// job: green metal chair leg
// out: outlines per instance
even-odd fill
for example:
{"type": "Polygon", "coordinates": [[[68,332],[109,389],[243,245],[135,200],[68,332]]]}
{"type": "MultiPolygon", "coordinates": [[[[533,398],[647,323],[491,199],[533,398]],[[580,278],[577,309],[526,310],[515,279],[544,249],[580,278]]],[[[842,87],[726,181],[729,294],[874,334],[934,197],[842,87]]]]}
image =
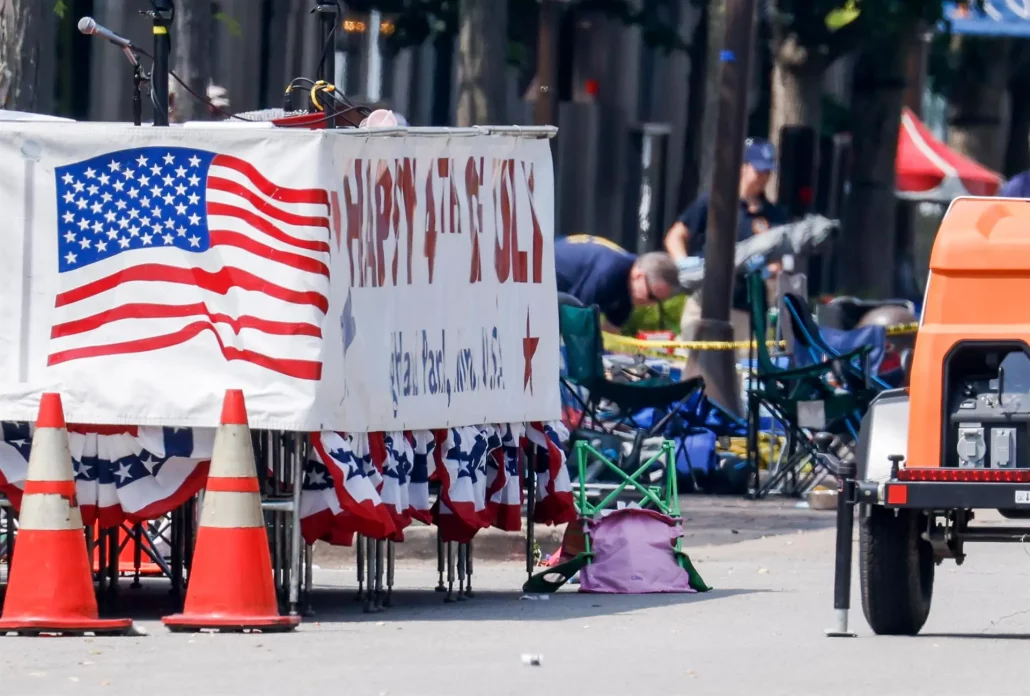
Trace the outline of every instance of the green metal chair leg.
{"type": "Polygon", "coordinates": [[[555,592],[567,583],[570,579],[590,562],[592,554],[582,553],[567,561],[539,572],[530,577],[523,586],[523,592],[531,594],[546,594],[555,592]],[[557,575],[557,579],[551,578],[557,575]]]}

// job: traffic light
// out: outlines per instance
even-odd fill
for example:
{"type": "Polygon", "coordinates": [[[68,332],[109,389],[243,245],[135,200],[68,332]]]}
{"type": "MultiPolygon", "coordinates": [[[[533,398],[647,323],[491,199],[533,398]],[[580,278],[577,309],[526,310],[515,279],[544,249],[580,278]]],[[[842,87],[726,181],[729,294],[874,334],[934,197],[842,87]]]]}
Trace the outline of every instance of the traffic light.
{"type": "Polygon", "coordinates": [[[791,219],[802,217],[813,210],[817,160],[817,135],[813,128],[801,126],[786,126],[781,129],[780,142],[780,159],[778,177],[778,203],[784,208],[791,219]]]}

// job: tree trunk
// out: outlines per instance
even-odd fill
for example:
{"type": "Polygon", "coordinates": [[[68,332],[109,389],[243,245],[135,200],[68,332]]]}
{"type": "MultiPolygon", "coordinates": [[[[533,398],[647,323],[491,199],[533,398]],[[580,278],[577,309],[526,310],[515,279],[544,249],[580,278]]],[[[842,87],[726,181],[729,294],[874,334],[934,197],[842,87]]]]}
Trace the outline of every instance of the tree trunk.
{"type": "Polygon", "coordinates": [[[56,23],[52,4],[36,0],[0,0],[0,108],[36,112],[49,112],[53,107],[53,86],[52,75],[48,75],[48,68],[53,66],[53,54],[56,44],[56,23]]]}
{"type": "Polygon", "coordinates": [[[694,31],[689,52],[690,72],[688,78],[688,94],[686,130],[684,144],[684,154],[677,209],[683,211],[698,195],[701,184],[700,174],[703,151],[703,139],[702,135],[706,108],[705,80],[707,73],[708,2],[702,10],[700,21],[694,31]]]}
{"type": "Polygon", "coordinates": [[[703,191],[710,190],[717,142],[716,134],[718,121],[720,117],[718,105],[722,63],[720,59],[725,33],[725,9],[723,1],[708,2],[707,33],[707,49],[705,63],[704,109],[701,133],[702,138],[700,164],[699,189],[703,191]]]}
{"type": "Polygon", "coordinates": [[[949,98],[948,115],[948,145],[992,170],[1000,171],[1003,165],[1007,133],[1004,112],[1008,82],[1008,41],[994,37],[956,36],[952,42],[952,53],[957,59],[957,72],[949,98]]]}
{"type": "Polygon", "coordinates": [[[838,276],[842,291],[868,298],[885,298],[894,292],[897,253],[895,223],[896,206],[895,189],[895,161],[905,86],[905,63],[910,37],[906,34],[868,46],[860,53],[855,66],[851,112],[852,132],[852,156],[850,189],[844,213],[843,228],[837,252],[838,276]]]}
{"type": "Polygon", "coordinates": [[[458,83],[456,120],[458,126],[487,125],[497,125],[506,121],[507,72],[507,3],[490,0],[461,0],[461,9],[458,60],[458,83]]]}
{"type": "Polygon", "coordinates": [[[820,128],[822,113],[822,90],[824,71],[820,69],[816,71],[806,68],[798,69],[778,61],[774,63],[772,81],[772,104],[770,120],[770,139],[778,148],[782,129],[786,126],[807,126],[818,130],[820,128]]]}
{"type": "MultiPolygon", "coordinates": [[[[823,84],[828,64],[812,55],[796,43],[795,37],[789,37],[773,48],[772,98],[769,129],[769,137],[779,153],[782,129],[787,126],[805,126],[813,128],[818,133],[821,125],[823,84]]],[[[774,200],[779,186],[775,172],[767,188],[767,195],[774,200]]]]}
{"type": "MultiPolygon", "coordinates": [[[[206,91],[212,76],[212,52],[213,16],[211,0],[177,0],[173,31],[174,51],[173,65],[176,73],[194,92],[206,98],[206,91]]],[[[175,94],[172,110],[172,121],[178,122],[206,120],[212,116],[207,104],[191,95],[172,77],[169,82],[175,94]]]]}

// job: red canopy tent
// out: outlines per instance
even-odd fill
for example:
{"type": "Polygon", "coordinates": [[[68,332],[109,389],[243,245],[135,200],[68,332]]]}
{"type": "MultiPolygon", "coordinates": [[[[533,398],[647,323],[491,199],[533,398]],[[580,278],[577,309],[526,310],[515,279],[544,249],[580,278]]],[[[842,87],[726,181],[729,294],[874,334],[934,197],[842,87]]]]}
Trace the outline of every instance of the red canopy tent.
{"type": "Polygon", "coordinates": [[[902,199],[948,203],[955,198],[964,195],[991,196],[996,194],[1002,182],[1001,176],[953,150],[935,138],[928,128],[918,119],[910,109],[905,108],[903,112],[896,159],[896,195],[902,199]]]}

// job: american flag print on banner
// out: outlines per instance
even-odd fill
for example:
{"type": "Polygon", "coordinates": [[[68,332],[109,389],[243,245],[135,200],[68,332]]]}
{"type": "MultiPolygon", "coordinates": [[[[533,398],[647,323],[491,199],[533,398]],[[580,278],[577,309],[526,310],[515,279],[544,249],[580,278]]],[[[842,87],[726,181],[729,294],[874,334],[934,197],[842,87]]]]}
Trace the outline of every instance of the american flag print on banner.
{"type": "Polygon", "coordinates": [[[48,359],[49,366],[104,356],[130,355],[159,351],[190,342],[202,349],[201,360],[242,361],[293,379],[316,381],[321,377],[322,322],[329,308],[329,196],[324,189],[283,188],[242,158],[197,149],[144,147],[117,151],[56,168],[59,279],[48,359]]]}
{"type": "MultiPolygon", "coordinates": [[[[126,522],[139,522],[163,516],[196,494],[204,485],[214,440],[214,430],[160,427],[104,426],[70,426],[68,436],[79,506],[86,526],[98,521],[101,527],[111,527],[126,522]]],[[[19,509],[31,451],[33,427],[26,423],[2,422],[0,426],[0,491],[19,509]]]]}

